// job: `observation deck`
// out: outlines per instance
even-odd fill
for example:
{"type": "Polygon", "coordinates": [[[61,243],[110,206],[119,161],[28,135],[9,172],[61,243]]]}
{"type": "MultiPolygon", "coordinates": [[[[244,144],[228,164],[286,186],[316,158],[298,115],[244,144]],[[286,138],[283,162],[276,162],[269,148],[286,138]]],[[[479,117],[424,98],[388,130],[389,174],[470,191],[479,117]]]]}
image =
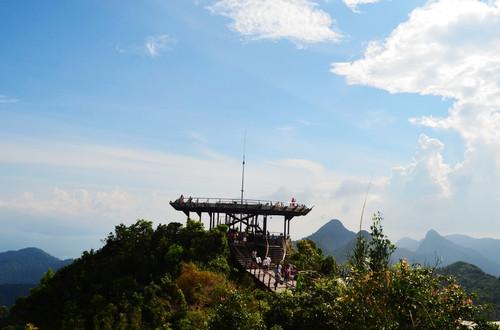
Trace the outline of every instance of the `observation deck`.
{"type": "Polygon", "coordinates": [[[295,202],[293,198],[291,202],[286,203],[278,201],[246,199],[193,197],[185,198],[181,195],[181,197],[174,201],[170,201],[170,205],[176,210],[184,212],[189,219],[191,213],[196,213],[201,221],[203,212],[209,215],[210,221],[210,228],[216,227],[220,224],[225,224],[234,230],[239,224],[239,231],[243,231],[243,226],[245,226],[245,231],[249,231],[253,233],[258,233],[267,234],[267,221],[269,216],[282,216],[284,219],[283,235],[288,238],[291,219],[297,216],[305,216],[311,211],[313,207],[307,207],[306,205],[295,202]]]}
{"type": "Polygon", "coordinates": [[[303,204],[299,204],[294,202],[285,203],[277,201],[245,199],[242,201],[241,199],[218,198],[180,198],[170,203],[171,206],[178,211],[182,211],[189,217],[189,212],[200,213],[220,213],[247,214],[290,217],[307,215],[312,209],[303,204]]]}

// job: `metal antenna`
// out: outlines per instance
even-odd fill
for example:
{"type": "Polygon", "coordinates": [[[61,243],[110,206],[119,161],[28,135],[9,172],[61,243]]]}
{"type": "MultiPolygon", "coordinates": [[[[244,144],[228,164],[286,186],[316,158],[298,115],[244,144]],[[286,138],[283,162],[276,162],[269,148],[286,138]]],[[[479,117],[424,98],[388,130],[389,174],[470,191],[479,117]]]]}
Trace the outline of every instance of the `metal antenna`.
{"type": "Polygon", "coordinates": [[[244,135],[243,152],[242,167],[242,171],[241,190],[241,204],[243,204],[244,194],[244,185],[245,167],[245,162],[246,144],[246,130],[245,128],[244,135]]]}
{"type": "Polygon", "coordinates": [[[367,188],[364,201],[362,208],[360,220],[360,224],[359,235],[361,235],[362,226],[363,218],[364,213],[368,196],[371,187],[372,181],[372,177],[371,177],[368,185],[367,188]]]}

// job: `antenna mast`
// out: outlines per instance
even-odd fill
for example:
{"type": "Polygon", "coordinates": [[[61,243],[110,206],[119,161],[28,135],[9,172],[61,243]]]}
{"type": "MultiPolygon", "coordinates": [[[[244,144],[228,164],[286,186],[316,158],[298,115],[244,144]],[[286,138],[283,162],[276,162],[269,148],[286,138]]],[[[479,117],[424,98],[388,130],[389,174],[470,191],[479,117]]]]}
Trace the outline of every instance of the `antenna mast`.
{"type": "Polygon", "coordinates": [[[246,144],[246,129],[244,132],[243,155],[242,164],[242,171],[241,190],[241,204],[243,204],[244,194],[244,184],[245,166],[245,162],[246,144]]]}

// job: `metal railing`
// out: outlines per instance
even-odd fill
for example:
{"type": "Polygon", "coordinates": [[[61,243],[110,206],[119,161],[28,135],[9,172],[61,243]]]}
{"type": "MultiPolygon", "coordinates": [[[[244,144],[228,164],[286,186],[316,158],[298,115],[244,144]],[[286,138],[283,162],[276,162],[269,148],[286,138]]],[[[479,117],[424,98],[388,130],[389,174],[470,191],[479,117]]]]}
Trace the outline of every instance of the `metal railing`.
{"type": "Polygon", "coordinates": [[[270,206],[289,207],[287,206],[296,207],[306,207],[306,204],[299,204],[296,202],[287,202],[268,200],[246,199],[240,200],[242,199],[231,198],[227,198],[193,197],[180,197],[174,201],[180,203],[208,204],[225,204],[248,205],[261,205],[270,206]]]}

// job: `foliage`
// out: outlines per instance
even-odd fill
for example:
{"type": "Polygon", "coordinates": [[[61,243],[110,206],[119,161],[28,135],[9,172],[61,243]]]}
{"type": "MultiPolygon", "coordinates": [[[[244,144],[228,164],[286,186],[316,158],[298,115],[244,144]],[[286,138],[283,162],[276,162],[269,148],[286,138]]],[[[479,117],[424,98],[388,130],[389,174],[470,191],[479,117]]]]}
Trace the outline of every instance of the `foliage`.
{"type": "Polygon", "coordinates": [[[266,328],[260,316],[254,309],[249,306],[251,297],[240,292],[233,292],[222,302],[216,307],[213,313],[213,317],[209,320],[208,329],[219,330],[230,330],[234,329],[247,330],[257,330],[266,328]]]}
{"type": "Polygon", "coordinates": [[[225,227],[206,231],[199,222],[188,221],[185,227],[177,223],[160,225],[154,230],[151,222],[140,220],[130,226],[119,225],[105,240],[105,245],[100,250],[86,252],[71,265],[55,273],[48,272],[28,297],[19,300],[2,322],[6,329],[22,329],[26,324],[43,329],[248,329],[412,329],[454,329],[463,328],[462,320],[477,320],[478,329],[489,327],[476,318],[483,310],[482,306],[475,304],[474,297],[466,293],[452,277],[435,274],[434,269],[410,265],[404,260],[391,267],[388,262],[394,247],[383,233],[381,214],[375,214],[371,228],[371,240],[360,239],[356,252],[351,259],[349,273],[342,271],[333,257],[325,257],[317,246],[310,240],[298,241],[296,250],[286,260],[299,268],[304,279],[302,290],[277,293],[264,292],[245,282],[250,277],[244,270],[234,271],[236,265],[230,261],[225,227]]]}
{"type": "MultiPolygon", "coordinates": [[[[177,223],[161,225],[154,229],[150,221],[139,220],[130,226],[120,225],[116,226],[115,231],[107,236],[105,244],[100,250],[86,252],[72,264],[55,273],[48,271],[28,298],[22,298],[12,307],[8,320],[8,324],[17,325],[31,323],[43,329],[82,328],[152,328],[179,327],[190,308],[190,304],[215,305],[230,287],[223,275],[201,270],[197,267],[216,268],[221,272],[229,268],[221,260],[227,260],[229,253],[225,232],[217,229],[205,231],[199,222],[188,221],[185,227],[177,223]],[[214,284],[207,290],[209,282],[214,284]],[[206,283],[202,279],[212,279],[206,283]],[[194,291],[185,283],[190,283],[194,291]]],[[[191,320],[186,323],[194,323],[194,314],[190,313],[191,320]]]]}
{"type": "Polygon", "coordinates": [[[484,312],[484,316],[490,319],[496,320],[500,320],[500,280],[497,278],[484,272],[476,266],[463,262],[457,262],[441,269],[439,269],[439,272],[445,275],[452,275],[456,278],[458,283],[468,292],[473,292],[477,294],[477,299],[482,303],[487,304],[487,308],[484,312]]]}

